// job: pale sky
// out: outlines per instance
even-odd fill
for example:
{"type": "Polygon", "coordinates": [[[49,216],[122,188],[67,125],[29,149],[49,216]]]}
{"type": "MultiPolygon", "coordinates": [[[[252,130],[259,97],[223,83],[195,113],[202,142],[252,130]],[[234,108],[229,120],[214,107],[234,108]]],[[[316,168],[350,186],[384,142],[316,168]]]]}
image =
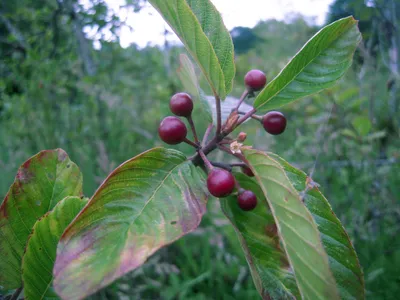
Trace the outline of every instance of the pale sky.
{"type": "MultiPolygon", "coordinates": [[[[325,21],[325,17],[329,7],[333,0],[211,0],[221,13],[226,27],[230,30],[237,26],[254,27],[260,20],[273,19],[283,20],[294,14],[299,13],[307,17],[315,17],[315,23],[320,25],[325,21]]],[[[122,47],[127,47],[132,43],[136,43],[142,48],[148,44],[153,45],[162,45],[164,41],[163,33],[165,28],[170,29],[166,24],[157,11],[148,4],[143,10],[136,14],[127,10],[126,8],[121,8],[125,2],[124,0],[106,0],[110,7],[133,28],[133,32],[127,27],[123,27],[120,33],[120,42],[122,47]]],[[[175,34],[172,34],[168,36],[168,41],[180,43],[175,34]]],[[[88,37],[93,37],[92,31],[87,30],[88,37]]],[[[81,0],[81,3],[86,3],[86,0],[81,0]]]]}

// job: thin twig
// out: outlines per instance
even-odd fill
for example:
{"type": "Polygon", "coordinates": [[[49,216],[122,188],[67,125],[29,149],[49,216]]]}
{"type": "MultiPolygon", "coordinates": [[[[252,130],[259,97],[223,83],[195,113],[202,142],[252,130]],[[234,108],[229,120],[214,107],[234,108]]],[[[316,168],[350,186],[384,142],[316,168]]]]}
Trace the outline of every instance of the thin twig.
{"type": "Polygon", "coordinates": [[[201,145],[203,147],[205,147],[206,144],[209,136],[214,126],[213,124],[210,124],[207,128],[205,133],[203,137],[203,139],[201,145]]]}
{"type": "Polygon", "coordinates": [[[222,145],[218,145],[218,149],[219,149],[231,155],[233,155],[232,151],[228,148],[222,145]]]}
{"type": "Polygon", "coordinates": [[[207,158],[203,151],[200,149],[198,152],[203,161],[205,165],[209,171],[213,169],[213,167],[211,163],[207,158]]]}
{"type": "Polygon", "coordinates": [[[221,101],[218,95],[215,96],[216,104],[217,121],[216,136],[218,136],[221,132],[222,125],[221,106],[221,101]]]}
{"type": "Polygon", "coordinates": [[[246,161],[245,156],[244,158],[243,154],[238,153],[234,153],[228,148],[222,145],[218,145],[218,147],[219,149],[236,157],[242,161],[246,161]]]}
{"type": "MultiPolygon", "coordinates": [[[[261,121],[263,117],[263,116],[252,114],[251,117],[252,118],[256,120],[261,121]]],[[[246,115],[246,112],[241,111],[237,112],[241,115],[246,115]]]]}
{"type": "Polygon", "coordinates": [[[225,138],[224,140],[223,138],[223,140],[218,143],[222,145],[225,144],[230,144],[235,140],[225,138]]]}
{"type": "Polygon", "coordinates": [[[197,149],[200,147],[199,144],[197,144],[193,142],[186,138],[182,141],[192,146],[197,149]]]}
{"type": "Polygon", "coordinates": [[[188,117],[187,118],[188,122],[192,131],[195,142],[198,144],[200,143],[196,132],[195,126],[193,120],[191,116],[190,116],[188,117]]]}
{"type": "Polygon", "coordinates": [[[248,96],[249,92],[247,89],[243,92],[243,93],[239,100],[239,101],[235,109],[234,110],[234,111],[238,111],[238,110],[240,106],[246,98],[248,96]]]}
{"type": "Polygon", "coordinates": [[[256,109],[254,108],[248,112],[242,117],[237,121],[236,126],[235,128],[242,124],[244,122],[252,116],[256,111],[256,109]]]}
{"type": "Polygon", "coordinates": [[[232,168],[230,164],[223,163],[219,162],[216,162],[210,161],[213,166],[228,170],[230,173],[232,170],[232,168]]]}
{"type": "Polygon", "coordinates": [[[242,162],[237,162],[239,163],[230,163],[230,166],[235,167],[247,167],[247,164],[242,162]]]}

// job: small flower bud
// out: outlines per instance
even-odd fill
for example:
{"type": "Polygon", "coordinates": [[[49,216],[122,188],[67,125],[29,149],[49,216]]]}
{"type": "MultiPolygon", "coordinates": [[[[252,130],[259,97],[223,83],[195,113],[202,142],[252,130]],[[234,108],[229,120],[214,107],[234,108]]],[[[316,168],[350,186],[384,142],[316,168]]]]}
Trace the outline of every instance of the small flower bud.
{"type": "Polygon", "coordinates": [[[240,132],[237,138],[237,141],[240,142],[244,142],[246,140],[247,136],[248,135],[244,132],[240,132]]]}

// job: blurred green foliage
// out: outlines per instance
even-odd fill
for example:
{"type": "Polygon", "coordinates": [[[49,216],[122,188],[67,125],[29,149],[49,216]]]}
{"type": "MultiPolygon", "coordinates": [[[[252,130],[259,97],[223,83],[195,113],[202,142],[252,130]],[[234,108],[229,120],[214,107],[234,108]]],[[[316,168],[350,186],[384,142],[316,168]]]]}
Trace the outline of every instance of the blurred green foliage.
{"type": "MultiPolygon", "coordinates": [[[[176,73],[181,48],[168,46],[138,49],[135,45],[123,50],[118,43],[118,30],[124,23],[101,1],[93,1],[91,7],[83,7],[75,1],[41,1],[17,0],[0,3],[0,142],[0,197],[5,195],[21,163],[42,149],[64,148],[83,171],[85,195],[90,196],[111,170],[124,161],[151,147],[163,145],[157,137],[157,127],[161,119],[168,114],[169,96],[182,89],[176,73]],[[97,27],[102,48],[95,50],[91,42],[81,38],[84,26],[97,27]],[[104,28],[112,33],[112,39],[100,36],[104,28]]],[[[288,118],[288,128],[283,136],[271,137],[256,122],[248,122],[242,130],[248,133],[248,144],[263,150],[273,151],[311,174],[329,200],[334,210],[348,231],[358,253],[365,275],[368,299],[395,299],[400,291],[400,241],[397,236],[400,229],[400,181],[399,78],[391,60],[395,50],[400,60],[400,30],[390,32],[384,28],[400,25],[398,14],[387,15],[388,5],[397,1],[370,1],[368,6],[357,5],[362,1],[337,1],[331,7],[330,20],[351,14],[368,23],[367,14],[373,13],[373,23],[363,25],[364,40],[352,69],[335,88],[291,104],[283,109],[288,118]],[[398,46],[392,43],[393,37],[397,38],[398,46]]],[[[258,297],[234,231],[220,212],[216,200],[210,199],[209,210],[199,230],[155,254],[146,265],[92,297],[98,299],[210,299],[254,299],[258,297]]],[[[263,69],[271,80],[308,39],[318,30],[299,16],[286,23],[273,20],[259,23],[255,28],[238,28],[233,30],[234,46],[240,51],[236,54],[237,74],[232,96],[239,97],[244,88],[242,79],[250,68],[263,69]]],[[[195,114],[195,121],[203,132],[207,124],[195,114]]],[[[139,10],[144,1],[129,1],[135,10],[139,10]]],[[[192,149],[180,144],[179,149],[190,155],[192,149]]]]}

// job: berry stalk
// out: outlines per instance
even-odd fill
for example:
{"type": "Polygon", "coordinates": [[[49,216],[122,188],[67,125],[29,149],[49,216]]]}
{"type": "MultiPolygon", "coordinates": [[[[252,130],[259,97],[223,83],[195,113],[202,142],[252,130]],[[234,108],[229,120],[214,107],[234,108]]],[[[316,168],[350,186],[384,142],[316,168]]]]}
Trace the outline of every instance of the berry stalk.
{"type": "Polygon", "coordinates": [[[200,147],[198,143],[194,143],[194,142],[186,138],[184,138],[183,142],[184,142],[189,145],[192,146],[197,149],[200,147]]]}
{"type": "Polygon", "coordinates": [[[221,101],[219,96],[216,95],[215,97],[216,103],[216,107],[217,121],[216,134],[216,138],[221,132],[222,126],[221,122],[222,123],[221,105],[221,101]]]}
{"type": "Polygon", "coordinates": [[[213,170],[214,167],[213,166],[204,153],[201,149],[198,152],[205,165],[208,170],[209,171],[213,170]]]}
{"type": "Polygon", "coordinates": [[[209,136],[214,126],[213,124],[210,124],[207,128],[205,133],[203,137],[203,138],[201,145],[203,149],[205,147],[209,136]]]}
{"type": "Polygon", "coordinates": [[[239,107],[240,107],[243,102],[247,97],[249,93],[249,91],[247,88],[243,93],[235,109],[233,110],[237,112],[238,112],[239,107]]]}
{"type": "Polygon", "coordinates": [[[191,115],[188,117],[187,118],[188,122],[192,131],[194,139],[196,144],[200,144],[197,134],[193,120],[191,115]]]}

